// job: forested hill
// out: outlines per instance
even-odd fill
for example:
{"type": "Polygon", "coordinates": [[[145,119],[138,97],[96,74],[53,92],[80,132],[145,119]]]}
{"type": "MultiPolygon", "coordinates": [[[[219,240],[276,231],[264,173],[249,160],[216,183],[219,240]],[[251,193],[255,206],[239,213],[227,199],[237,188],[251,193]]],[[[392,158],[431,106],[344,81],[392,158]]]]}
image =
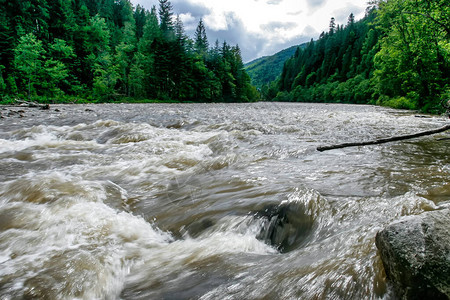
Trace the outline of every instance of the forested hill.
{"type": "Polygon", "coordinates": [[[263,89],[265,95],[269,100],[282,101],[317,102],[366,103],[385,105],[398,108],[420,109],[424,111],[437,112],[442,109],[440,102],[450,100],[450,7],[447,0],[388,0],[379,2],[367,11],[366,17],[356,23],[351,14],[346,25],[338,25],[331,19],[328,33],[323,32],[317,41],[312,41],[303,49],[299,48],[292,57],[285,62],[280,79],[263,89]]]}
{"type": "Polygon", "coordinates": [[[303,44],[299,46],[293,46],[276,53],[276,54],[269,56],[262,57],[245,64],[245,69],[250,77],[252,84],[259,88],[277,79],[281,74],[285,61],[295,54],[297,47],[305,47],[307,44],[303,44]]]}
{"type": "Polygon", "coordinates": [[[133,7],[129,0],[43,0],[35,1],[9,0],[1,3],[0,15],[0,101],[7,104],[11,99],[20,98],[47,101],[73,100],[83,98],[89,101],[110,101],[126,99],[166,99],[182,101],[221,101],[232,102],[253,101],[258,99],[258,92],[250,84],[250,78],[243,69],[243,64],[239,47],[217,41],[212,46],[207,39],[204,24],[200,19],[194,38],[186,36],[181,19],[173,15],[172,4],[167,0],[159,0],[159,6],[148,11],[139,6],[133,7]]]}

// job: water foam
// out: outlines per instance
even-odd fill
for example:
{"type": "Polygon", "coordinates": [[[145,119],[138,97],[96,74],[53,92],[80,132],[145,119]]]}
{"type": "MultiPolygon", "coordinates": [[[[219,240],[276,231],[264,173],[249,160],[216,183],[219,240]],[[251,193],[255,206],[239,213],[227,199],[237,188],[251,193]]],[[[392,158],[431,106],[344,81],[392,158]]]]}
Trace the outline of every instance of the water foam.
{"type": "Polygon", "coordinates": [[[139,258],[142,249],[163,247],[173,241],[171,235],[163,232],[142,218],[124,211],[120,212],[105,204],[109,194],[107,188],[112,183],[86,181],[79,178],[67,176],[60,173],[52,173],[47,175],[33,176],[29,175],[22,179],[10,182],[1,186],[1,194],[3,201],[1,209],[2,213],[13,213],[7,224],[3,224],[3,230],[0,235],[2,249],[2,267],[0,273],[1,283],[14,290],[14,295],[19,295],[23,289],[24,295],[40,297],[88,297],[100,298],[106,295],[116,296],[121,291],[125,276],[134,259],[139,258]],[[62,276],[67,279],[61,281],[62,276]]]}

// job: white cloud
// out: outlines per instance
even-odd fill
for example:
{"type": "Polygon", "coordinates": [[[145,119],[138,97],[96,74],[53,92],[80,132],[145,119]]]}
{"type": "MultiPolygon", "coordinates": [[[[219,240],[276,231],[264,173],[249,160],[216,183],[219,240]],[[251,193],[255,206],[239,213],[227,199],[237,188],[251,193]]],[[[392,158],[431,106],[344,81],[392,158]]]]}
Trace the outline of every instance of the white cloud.
{"type": "Polygon", "coordinates": [[[194,16],[190,13],[181,13],[183,14],[179,14],[179,16],[183,24],[186,31],[191,31],[196,29],[197,23],[198,22],[194,16]]]}
{"type": "MultiPolygon", "coordinates": [[[[287,47],[317,38],[320,32],[327,30],[331,17],[335,17],[338,23],[344,23],[350,13],[354,13],[356,19],[363,17],[367,0],[352,0],[342,1],[320,0],[192,0],[171,0],[175,13],[179,13],[188,33],[194,31],[199,19],[203,17],[211,45],[217,38],[221,41],[225,40],[231,44],[239,43],[245,61],[264,55],[270,55],[287,47]]],[[[135,5],[139,4],[149,9],[154,5],[158,5],[158,0],[131,0],[135,5]]]]}

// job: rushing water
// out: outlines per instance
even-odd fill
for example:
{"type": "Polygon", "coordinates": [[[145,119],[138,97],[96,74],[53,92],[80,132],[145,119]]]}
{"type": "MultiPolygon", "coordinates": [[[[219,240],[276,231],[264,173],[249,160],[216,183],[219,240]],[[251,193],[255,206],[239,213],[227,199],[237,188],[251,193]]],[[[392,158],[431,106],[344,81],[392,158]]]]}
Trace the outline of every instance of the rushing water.
{"type": "Polygon", "coordinates": [[[197,104],[52,106],[51,112],[26,108],[24,119],[15,114],[0,120],[0,299],[335,299],[392,299],[374,241],[376,232],[399,217],[450,205],[450,140],[436,140],[446,134],[383,145],[342,149],[320,153],[314,149],[320,145],[366,140],[436,128],[446,124],[444,118],[418,118],[409,113],[368,106],[258,103],[254,104],[197,104]]]}

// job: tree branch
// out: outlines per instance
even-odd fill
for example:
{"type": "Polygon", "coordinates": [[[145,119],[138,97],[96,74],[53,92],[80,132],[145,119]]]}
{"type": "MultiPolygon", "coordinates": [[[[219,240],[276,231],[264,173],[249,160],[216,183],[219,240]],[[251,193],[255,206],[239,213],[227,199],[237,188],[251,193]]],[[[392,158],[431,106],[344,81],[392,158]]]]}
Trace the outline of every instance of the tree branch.
{"type": "Polygon", "coordinates": [[[326,146],[317,147],[317,150],[320,152],[337,149],[360,146],[373,145],[382,144],[397,141],[405,140],[424,136],[431,135],[443,132],[450,130],[450,123],[444,127],[432,130],[417,133],[408,135],[397,136],[393,137],[380,139],[371,141],[354,143],[348,143],[326,146]]]}

